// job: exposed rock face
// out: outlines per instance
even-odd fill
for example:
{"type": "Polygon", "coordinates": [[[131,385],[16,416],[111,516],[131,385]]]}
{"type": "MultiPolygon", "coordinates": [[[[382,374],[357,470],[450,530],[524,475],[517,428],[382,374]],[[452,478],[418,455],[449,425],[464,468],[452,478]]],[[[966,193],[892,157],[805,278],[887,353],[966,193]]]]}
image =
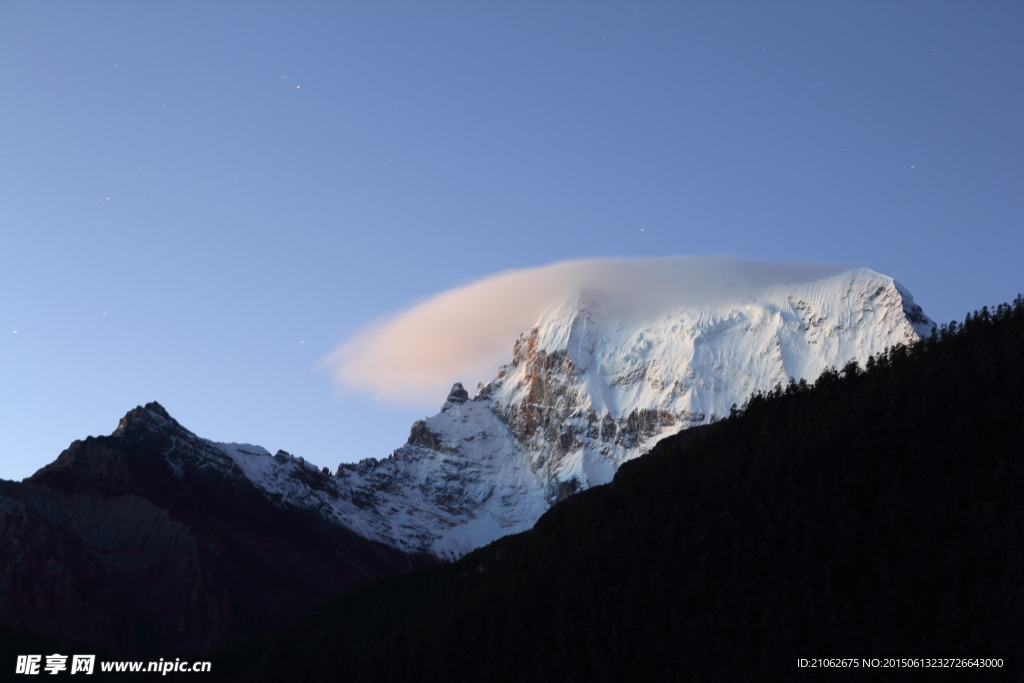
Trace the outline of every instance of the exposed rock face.
{"type": "MultiPolygon", "coordinates": [[[[177,653],[205,650],[283,626],[330,597],[381,574],[403,570],[425,561],[363,538],[313,512],[271,498],[247,479],[222,446],[200,439],[174,421],[158,403],[129,411],[111,436],[76,441],[53,462],[23,482],[0,482],[0,624],[51,636],[66,644],[79,639],[127,656],[165,657],[177,653]]],[[[333,490],[330,477],[309,466],[296,466],[290,455],[278,453],[297,481],[310,490],[333,490]]]]}

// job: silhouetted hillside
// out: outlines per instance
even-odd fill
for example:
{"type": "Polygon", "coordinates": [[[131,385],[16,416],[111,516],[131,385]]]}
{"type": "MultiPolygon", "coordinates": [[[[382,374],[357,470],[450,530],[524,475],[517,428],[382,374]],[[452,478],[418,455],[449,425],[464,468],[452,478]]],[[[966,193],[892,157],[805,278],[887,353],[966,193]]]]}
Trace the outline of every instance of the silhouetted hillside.
{"type": "MultiPolygon", "coordinates": [[[[28,634],[50,637],[65,653],[77,641],[96,645],[85,653],[105,651],[117,656],[158,658],[240,642],[288,624],[319,604],[381,574],[402,571],[431,559],[410,556],[366,539],[307,510],[273,500],[244,477],[217,448],[184,429],[157,403],[129,411],[113,435],[76,441],[54,461],[23,482],[0,481],[0,625],[8,628],[4,639],[27,643],[47,641],[28,634]]],[[[0,676],[13,672],[16,652],[6,647],[0,676]]]]}
{"type": "Polygon", "coordinates": [[[249,681],[748,681],[846,679],[856,673],[798,669],[797,658],[1002,658],[1005,668],[994,670],[933,669],[870,671],[867,680],[1018,680],[1024,653],[1024,464],[1024,298],[1013,303],[974,314],[925,341],[822,376],[814,385],[796,384],[757,398],[722,422],[664,440],[648,456],[624,465],[611,484],[574,495],[548,512],[531,531],[504,538],[454,563],[385,578],[323,607],[278,635],[217,657],[214,674],[249,681]]]}

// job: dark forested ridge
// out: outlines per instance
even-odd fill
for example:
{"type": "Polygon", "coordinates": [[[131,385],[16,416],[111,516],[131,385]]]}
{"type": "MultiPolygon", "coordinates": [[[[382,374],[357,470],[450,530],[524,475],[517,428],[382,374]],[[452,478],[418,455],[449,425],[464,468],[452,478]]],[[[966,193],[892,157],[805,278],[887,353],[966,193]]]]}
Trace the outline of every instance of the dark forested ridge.
{"type": "Polygon", "coordinates": [[[663,440],[648,456],[624,465],[611,484],[583,492],[554,507],[528,532],[502,539],[456,562],[383,579],[323,607],[288,630],[215,658],[214,676],[247,681],[743,681],[848,679],[885,680],[1019,680],[1024,667],[1024,398],[1024,298],[1011,304],[983,310],[911,347],[896,348],[861,369],[854,365],[824,374],[814,385],[794,384],[755,398],[723,422],[663,440]],[[828,658],[1003,658],[1002,670],[940,669],[844,671],[797,669],[797,659],[828,658]]]}

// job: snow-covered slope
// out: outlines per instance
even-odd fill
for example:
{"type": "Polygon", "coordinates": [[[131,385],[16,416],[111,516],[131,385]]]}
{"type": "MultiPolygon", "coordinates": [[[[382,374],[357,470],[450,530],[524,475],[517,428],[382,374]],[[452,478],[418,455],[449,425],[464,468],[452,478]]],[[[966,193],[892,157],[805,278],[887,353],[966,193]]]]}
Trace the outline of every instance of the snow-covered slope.
{"type": "Polygon", "coordinates": [[[622,463],[646,452],[663,436],[725,416],[754,392],[767,390],[792,378],[813,380],[826,368],[864,360],[892,345],[912,342],[935,328],[906,291],[888,277],[862,268],[813,283],[783,285],[725,294],[653,313],[616,311],[598,294],[582,293],[547,311],[514,345],[512,360],[472,397],[457,383],[438,414],[413,424],[408,441],[389,457],[341,465],[330,479],[297,460],[243,445],[219,445],[253,482],[284,501],[316,509],[365,536],[409,552],[424,551],[442,557],[455,558],[498,537],[527,529],[556,501],[581,489],[608,482],[622,463]]]}

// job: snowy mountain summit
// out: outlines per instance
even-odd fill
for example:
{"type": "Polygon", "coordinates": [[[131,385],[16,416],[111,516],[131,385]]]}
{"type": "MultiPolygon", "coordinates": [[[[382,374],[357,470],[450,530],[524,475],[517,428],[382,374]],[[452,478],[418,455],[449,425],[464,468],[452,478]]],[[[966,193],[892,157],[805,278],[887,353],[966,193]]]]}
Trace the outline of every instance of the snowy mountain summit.
{"type": "Polygon", "coordinates": [[[438,414],[413,424],[408,441],[389,457],[341,465],[329,485],[309,486],[253,449],[230,447],[227,451],[257,485],[294,504],[314,508],[368,538],[400,549],[454,559],[503,535],[529,529],[554,502],[583,489],[608,482],[622,463],[643,454],[664,436],[726,416],[752,394],[796,378],[812,381],[825,369],[863,361],[893,345],[909,343],[930,334],[935,327],[906,290],[889,277],[862,268],[814,282],[722,291],[696,299],[681,292],[678,303],[645,311],[617,308],[613,299],[596,292],[581,292],[545,312],[535,326],[515,341],[511,360],[471,397],[461,384],[455,384],[438,414]]]}

